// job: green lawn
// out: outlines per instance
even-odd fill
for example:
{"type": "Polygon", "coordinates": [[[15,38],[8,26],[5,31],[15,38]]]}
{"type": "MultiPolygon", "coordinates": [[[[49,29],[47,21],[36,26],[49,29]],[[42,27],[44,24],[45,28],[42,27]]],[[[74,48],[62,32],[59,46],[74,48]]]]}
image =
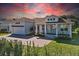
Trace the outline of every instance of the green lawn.
{"type": "MultiPolygon", "coordinates": [[[[51,42],[46,46],[44,46],[48,49],[46,49],[47,55],[54,56],[79,56],[79,38],[78,34],[74,33],[73,32],[73,36],[71,40],[64,40],[66,39],[59,40],[61,39],[56,40],[52,40],[52,42],[51,42]]],[[[42,54],[45,55],[44,52],[45,54],[45,49],[43,48],[39,49],[41,50],[40,53],[41,56],[42,54]]]]}
{"type": "Polygon", "coordinates": [[[0,32],[0,36],[3,36],[9,34],[8,32],[0,32]]]}
{"type": "MultiPolygon", "coordinates": [[[[51,55],[58,56],[65,56],[70,55],[68,56],[73,55],[79,55],[79,45],[75,45],[63,43],[55,42],[57,41],[53,41],[46,46],[47,48],[47,50],[48,54],[46,55],[50,55],[53,56],[51,55]]],[[[42,47],[42,51],[43,50],[41,53],[42,55],[43,51],[45,51],[42,47]]]]}
{"type": "Polygon", "coordinates": [[[13,41],[9,42],[7,41],[3,39],[4,40],[0,40],[0,55],[5,55],[3,56],[7,55],[11,55],[9,54],[16,56],[20,55],[21,57],[21,55],[26,56],[79,56],[79,39],[77,38],[79,38],[77,34],[73,34],[74,38],[73,36],[72,40],[68,40],[62,39],[63,40],[57,39],[59,40],[53,40],[47,45],[43,47],[35,47],[33,42],[32,42],[26,46],[25,44],[25,46],[21,44],[23,43],[20,42],[16,42],[18,41],[12,42],[13,41]],[[28,45],[33,44],[33,46],[32,47],[28,45]]]}
{"type": "Polygon", "coordinates": [[[57,41],[53,40],[51,41],[53,42],[51,42],[47,45],[43,47],[38,47],[32,46],[32,47],[28,45],[27,47],[25,44],[25,46],[18,42],[16,44],[16,41],[12,43],[12,41],[10,42],[2,40],[4,41],[1,41],[0,39],[0,55],[4,56],[7,55],[11,56],[10,55],[10,54],[16,56],[20,55],[20,56],[24,55],[22,56],[79,56],[79,44],[70,43],[72,42],[72,40],[69,44],[69,42],[66,41],[65,43],[64,41],[62,42],[57,41]],[[5,53],[6,53],[7,54],[5,54],[5,53]]]}
{"type": "MultiPolygon", "coordinates": [[[[63,40],[65,39],[61,40],[51,40],[53,41],[46,46],[47,48],[47,55],[51,55],[52,57],[52,55],[57,56],[72,56],[79,55],[79,38],[78,34],[74,33],[73,32],[73,36],[72,40],[63,40]]],[[[41,53],[42,55],[43,51],[45,51],[42,47],[42,51],[43,50],[41,53]]]]}

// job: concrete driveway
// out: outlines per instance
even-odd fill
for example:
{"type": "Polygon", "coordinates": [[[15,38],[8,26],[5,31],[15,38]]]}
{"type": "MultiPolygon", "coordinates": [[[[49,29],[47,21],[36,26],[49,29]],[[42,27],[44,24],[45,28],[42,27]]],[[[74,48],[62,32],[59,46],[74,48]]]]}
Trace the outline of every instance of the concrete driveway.
{"type": "MultiPolygon", "coordinates": [[[[46,45],[52,41],[53,40],[49,40],[49,39],[36,36],[24,36],[24,37],[19,35],[17,36],[18,35],[12,36],[8,35],[10,36],[4,36],[4,38],[6,38],[8,40],[13,40],[22,41],[22,44],[27,45],[27,40],[29,44],[30,40],[33,44],[34,41],[35,46],[38,47],[42,47],[46,45]],[[18,38],[18,36],[19,36],[19,37],[18,38]]],[[[32,45],[32,44],[31,43],[31,45],[32,45]]]]}

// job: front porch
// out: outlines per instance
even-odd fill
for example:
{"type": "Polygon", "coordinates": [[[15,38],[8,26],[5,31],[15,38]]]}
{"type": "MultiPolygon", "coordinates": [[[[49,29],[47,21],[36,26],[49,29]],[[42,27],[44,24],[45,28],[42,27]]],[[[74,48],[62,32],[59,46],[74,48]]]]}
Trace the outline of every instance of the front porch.
{"type": "Polygon", "coordinates": [[[39,35],[44,35],[45,37],[52,38],[57,37],[63,35],[67,35],[68,37],[72,37],[72,33],[71,30],[72,32],[71,28],[71,24],[65,24],[53,23],[47,23],[43,24],[37,24],[35,25],[36,29],[35,30],[35,34],[37,35],[41,34],[39,35]]]}

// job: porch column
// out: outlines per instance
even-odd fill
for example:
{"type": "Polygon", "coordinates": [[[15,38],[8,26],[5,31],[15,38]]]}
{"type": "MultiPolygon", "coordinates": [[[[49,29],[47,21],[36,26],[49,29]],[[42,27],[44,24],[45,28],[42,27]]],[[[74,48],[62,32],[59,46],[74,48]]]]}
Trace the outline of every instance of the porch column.
{"type": "Polygon", "coordinates": [[[40,35],[42,32],[42,25],[39,26],[40,31],[40,35]]]}
{"type": "Polygon", "coordinates": [[[47,32],[46,31],[46,22],[44,26],[44,30],[45,36],[47,32]]]}
{"type": "Polygon", "coordinates": [[[37,34],[37,24],[34,26],[36,27],[35,32],[36,36],[37,34]]]}
{"type": "Polygon", "coordinates": [[[70,38],[72,38],[72,25],[70,23],[69,30],[70,31],[69,34],[70,38]]]}
{"type": "Polygon", "coordinates": [[[56,37],[58,37],[58,24],[56,24],[56,37]]]}

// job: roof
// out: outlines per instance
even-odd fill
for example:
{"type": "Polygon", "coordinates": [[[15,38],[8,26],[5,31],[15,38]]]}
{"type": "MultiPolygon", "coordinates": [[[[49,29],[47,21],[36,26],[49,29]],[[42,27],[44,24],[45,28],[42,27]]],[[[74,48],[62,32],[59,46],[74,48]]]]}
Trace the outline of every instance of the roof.
{"type": "Polygon", "coordinates": [[[0,19],[0,21],[9,21],[7,22],[11,21],[9,22],[14,21],[24,21],[31,22],[42,23],[46,23],[46,22],[47,21],[45,21],[47,17],[58,17],[59,21],[58,19],[58,22],[47,22],[47,23],[69,23],[73,22],[69,19],[60,18],[60,17],[53,15],[49,15],[51,16],[47,16],[43,18],[36,18],[32,19],[24,17],[18,18],[6,19],[0,19]]]}
{"type": "Polygon", "coordinates": [[[47,16],[44,18],[35,18],[34,21],[38,23],[46,23],[44,22],[49,23],[69,23],[73,22],[69,19],[60,18],[61,17],[55,16],[54,17],[58,17],[58,19],[59,19],[58,22],[47,22],[44,20],[48,17],[53,17],[53,16],[52,14],[51,16],[47,16]]]}
{"type": "Polygon", "coordinates": [[[47,16],[44,18],[49,17],[59,17],[55,15],[50,15],[48,16],[47,16]]]}
{"type": "Polygon", "coordinates": [[[13,22],[18,21],[24,21],[29,22],[33,22],[33,19],[25,18],[27,17],[24,17],[20,18],[16,18],[8,19],[8,20],[13,22]]]}
{"type": "Polygon", "coordinates": [[[52,22],[55,23],[68,23],[72,22],[71,19],[65,19],[58,16],[52,15],[48,16],[45,17],[57,17],[59,19],[58,22],[52,22]]]}
{"type": "Polygon", "coordinates": [[[33,20],[37,23],[45,23],[45,18],[36,18],[33,20]]]}

